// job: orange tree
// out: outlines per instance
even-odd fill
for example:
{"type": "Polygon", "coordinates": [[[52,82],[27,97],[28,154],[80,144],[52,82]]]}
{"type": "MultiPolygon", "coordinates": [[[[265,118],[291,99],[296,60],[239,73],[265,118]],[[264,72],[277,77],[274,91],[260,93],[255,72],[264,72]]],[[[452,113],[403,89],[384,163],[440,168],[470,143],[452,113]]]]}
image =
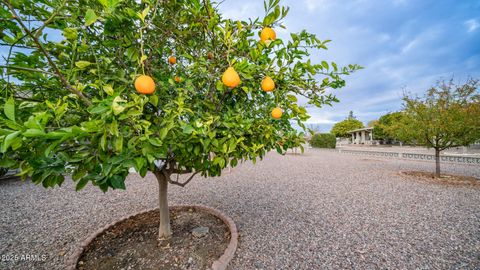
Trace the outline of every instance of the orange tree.
{"type": "Polygon", "coordinates": [[[65,176],[70,175],[78,191],[90,183],[104,191],[110,189],[124,189],[129,168],[134,168],[143,178],[150,170],[158,179],[160,216],[159,239],[171,237],[167,198],[168,183],[184,186],[197,174],[217,177],[226,166],[236,166],[240,160],[257,160],[274,148],[281,154],[291,147],[301,146],[303,134],[292,127],[292,123],[302,124],[308,117],[305,107],[298,104],[297,97],[301,95],[317,106],[337,101],[333,95],[325,94],[326,89],[342,88],[346,83],[341,77],[361,68],[356,65],[341,67],[325,61],[314,65],[308,58],[311,49],[326,49],[326,42],[307,32],[293,33],[285,41],[276,37],[275,28],[283,27],[281,23],[289,9],[278,5],[279,0],[271,0],[264,5],[266,14],[263,20],[234,21],[222,17],[214,2],[195,0],[141,0],[81,0],[77,1],[55,0],[3,0],[0,12],[2,46],[9,52],[2,63],[1,91],[0,142],[2,155],[0,166],[19,169],[19,175],[47,188],[63,184],[65,176]],[[190,174],[185,182],[174,181],[173,174],[190,174]]]}

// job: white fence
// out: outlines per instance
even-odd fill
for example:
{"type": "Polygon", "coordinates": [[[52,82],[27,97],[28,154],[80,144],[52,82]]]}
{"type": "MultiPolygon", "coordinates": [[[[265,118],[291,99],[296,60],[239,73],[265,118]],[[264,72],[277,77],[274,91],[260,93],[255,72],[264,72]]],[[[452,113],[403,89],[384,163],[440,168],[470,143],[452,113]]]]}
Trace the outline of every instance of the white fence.
{"type": "MultiPolygon", "coordinates": [[[[397,158],[428,161],[435,161],[435,155],[431,154],[411,153],[388,152],[376,151],[349,150],[345,150],[337,150],[341,153],[361,155],[378,156],[380,157],[397,158]]],[[[442,162],[446,162],[468,164],[480,164],[480,157],[453,156],[451,155],[441,155],[440,158],[442,162]]]]}

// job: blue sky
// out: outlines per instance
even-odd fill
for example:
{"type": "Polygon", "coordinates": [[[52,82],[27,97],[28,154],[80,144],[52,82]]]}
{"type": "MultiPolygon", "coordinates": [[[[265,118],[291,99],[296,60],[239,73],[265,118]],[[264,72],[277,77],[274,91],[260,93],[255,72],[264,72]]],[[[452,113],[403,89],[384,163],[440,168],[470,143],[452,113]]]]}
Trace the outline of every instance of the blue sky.
{"type": "MultiPolygon", "coordinates": [[[[281,0],[281,4],[290,7],[290,13],[284,22],[287,30],[277,29],[279,36],[286,39],[289,32],[297,32],[304,29],[316,34],[322,39],[332,39],[328,51],[318,51],[311,54],[312,61],[332,60],[341,65],[352,63],[360,64],[366,68],[347,78],[347,86],[335,92],[341,101],[332,107],[308,108],[312,118],[307,122],[319,124],[323,131],[329,131],[334,122],[343,120],[351,109],[358,119],[366,123],[388,112],[399,110],[401,106],[401,97],[405,91],[415,94],[421,94],[440,79],[450,79],[453,75],[456,82],[463,82],[469,77],[480,78],[480,0],[353,0],[281,0]]],[[[220,7],[224,16],[235,19],[264,16],[263,0],[226,0],[220,7]]]]}

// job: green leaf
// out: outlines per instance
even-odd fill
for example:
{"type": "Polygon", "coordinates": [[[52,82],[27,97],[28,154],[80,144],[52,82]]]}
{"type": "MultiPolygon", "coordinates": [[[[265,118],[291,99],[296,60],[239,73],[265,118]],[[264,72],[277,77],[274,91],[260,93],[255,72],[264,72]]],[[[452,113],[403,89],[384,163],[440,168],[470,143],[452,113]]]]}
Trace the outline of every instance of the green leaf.
{"type": "Polygon", "coordinates": [[[98,18],[94,11],[92,9],[88,9],[86,12],[85,17],[85,26],[89,26],[97,21],[98,18]]]}
{"type": "Polygon", "coordinates": [[[198,145],[197,144],[194,148],[194,154],[197,155],[200,153],[200,146],[198,145]]]}
{"type": "Polygon", "coordinates": [[[87,61],[77,61],[76,63],[75,61],[75,66],[81,69],[85,69],[87,67],[91,65],[91,62],[87,61]]]}
{"type": "Polygon", "coordinates": [[[125,178],[120,175],[114,175],[110,180],[111,186],[115,189],[121,189],[125,190],[125,178]]]}
{"type": "Polygon", "coordinates": [[[156,138],[150,138],[149,141],[152,145],[159,147],[163,145],[162,141],[160,139],[156,138]]]}
{"type": "Polygon", "coordinates": [[[7,150],[11,145],[14,141],[14,139],[22,132],[20,131],[16,131],[6,136],[3,142],[1,152],[4,153],[7,151],[7,150]]]}
{"type": "Polygon", "coordinates": [[[109,4],[107,0],[98,0],[99,3],[106,8],[108,8],[108,4],[109,4]]]}
{"type": "Polygon", "coordinates": [[[121,153],[123,148],[123,137],[121,134],[120,136],[116,138],[115,145],[115,150],[117,153],[121,153]]]}
{"type": "Polygon", "coordinates": [[[142,167],[140,171],[138,172],[141,177],[144,178],[146,175],[148,171],[148,168],[146,167],[142,167]]]}
{"type": "Polygon", "coordinates": [[[159,139],[162,140],[167,136],[169,130],[166,128],[162,128],[159,133],[159,139]]]}
{"type": "Polygon", "coordinates": [[[137,15],[142,21],[143,22],[148,14],[150,10],[150,7],[147,6],[141,13],[139,12],[138,11],[137,15]]]}
{"type": "Polygon", "coordinates": [[[107,84],[103,86],[103,89],[106,94],[107,92],[107,95],[113,95],[114,91],[113,87],[109,84],[107,84]]]}
{"type": "Polygon", "coordinates": [[[322,66],[326,69],[328,70],[329,69],[329,65],[326,61],[322,61],[322,66]]]}
{"type": "Polygon", "coordinates": [[[53,143],[52,143],[46,148],[44,152],[44,156],[49,156],[52,150],[57,147],[60,143],[58,140],[57,142],[53,143]]]}
{"type": "Polygon", "coordinates": [[[182,132],[186,134],[191,134],[194,130],[194,129],[191,125],[187,125],[183,127],[182,132]]]}
{"type": "Polygon", "coordinates": [[[14,160],[10,159],[5,155],[4,157],[0,159],[0,167],[8,168],[13,166],[17,163],[14,160]]]}
{"type": "Polygon", "coordinates": [[[76,40],[78,36],[78,32],[77,29],[73,28],[66,28],[63,30],[63,34],[67,40],[76,40]]]}
{"type": "Polygon", "coordinates": [[[51,132],[50,132],[46,134],[45,133],[46,138],[51,139],[61,139],[63,137],[67,134],[65,131],[55,131],[51,132]]]}
{"type": "Polygon", "coordinates": [[[149,101],[152,105],[157,106],[158,106],[158,102],[159,100],[157,95],[152,95],[150,96],[149,97],[149,101]]]}
{"type": "Polygon", "coordinates": [[[85,176],[87,172],[86,170],[81,170],[79,169],[75,171],[72,175],[72,179],[75,181],[77,181],[85,176]]]}
{"type": "Polygon", "coordinates": [[[221,80],[218,80],[216,83],[216,89],[219,91],[223,91],[224,87],[223,88],[223,84],[221,80]]]}
{"type": "Polygon", "coordinates": [[[44,133],[46,132],[41,131],[43,130],[35,129],[27,129],[23,134],[23,136],[28,137],[40,137],[46,134],[44,133]]]}
{"type": "Polygon", "coordinates": [[[100,145],[103,151],[107,150],[106,149],[107,139],[107,135],[105,131],[100,140],[100,145]]]}
{"type": "Polygon", "coordinates": [[[127,57],[132,61],[136,61],[138,59],[139,53],[135,47],[131,47],[126,50],[127,57]]]}
{"type": "Polygon", "coordinates": [[[15,122],[15,105],[13,97],[10,97],[7,101],[4,106],[4,112],[8,119],[9,119],[15,122]]]}
{"type": "Polygon", "coordinates": [[[77,183],[76,187],[76,191],[78,191],[84,188],[89,181],[90,180],[86,177],[83,178],[77,183]]]}
{"type": "Polygon", "coordinates": [[[88,110],[92,114],[100,114],[105,112],[109,110],[110,109],[102,104],[99,105],[88,110]]]}
{"type": "Polygon", "coordinates": [[[296,96],[294,95],[287,95],[287,99],[292,102],[297,102],[298,100],[296,96]]]}
{"type": "Polygon", "coordinates": [[[125,110],[125,107],[120,103],[124,103],[127,101],[118,96],[116,97],[115,97],[112,103],[112,109],[114,113],[114,115],[117,115],[121,113],[125,110]]]}

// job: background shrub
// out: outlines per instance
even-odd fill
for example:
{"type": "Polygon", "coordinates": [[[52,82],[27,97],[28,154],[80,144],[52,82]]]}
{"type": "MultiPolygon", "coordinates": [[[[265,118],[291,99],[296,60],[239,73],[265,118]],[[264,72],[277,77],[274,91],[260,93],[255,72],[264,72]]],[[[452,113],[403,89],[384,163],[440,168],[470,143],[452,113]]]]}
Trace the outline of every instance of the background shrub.
{"type": "Polygon", "coordinates": [[[313,147],[320,148],[335,148],[336,144],[336,138],[333,134],[327,133],[317,133],[312,136],[312,137],[310,141],[310,145],[313,147]]]}

